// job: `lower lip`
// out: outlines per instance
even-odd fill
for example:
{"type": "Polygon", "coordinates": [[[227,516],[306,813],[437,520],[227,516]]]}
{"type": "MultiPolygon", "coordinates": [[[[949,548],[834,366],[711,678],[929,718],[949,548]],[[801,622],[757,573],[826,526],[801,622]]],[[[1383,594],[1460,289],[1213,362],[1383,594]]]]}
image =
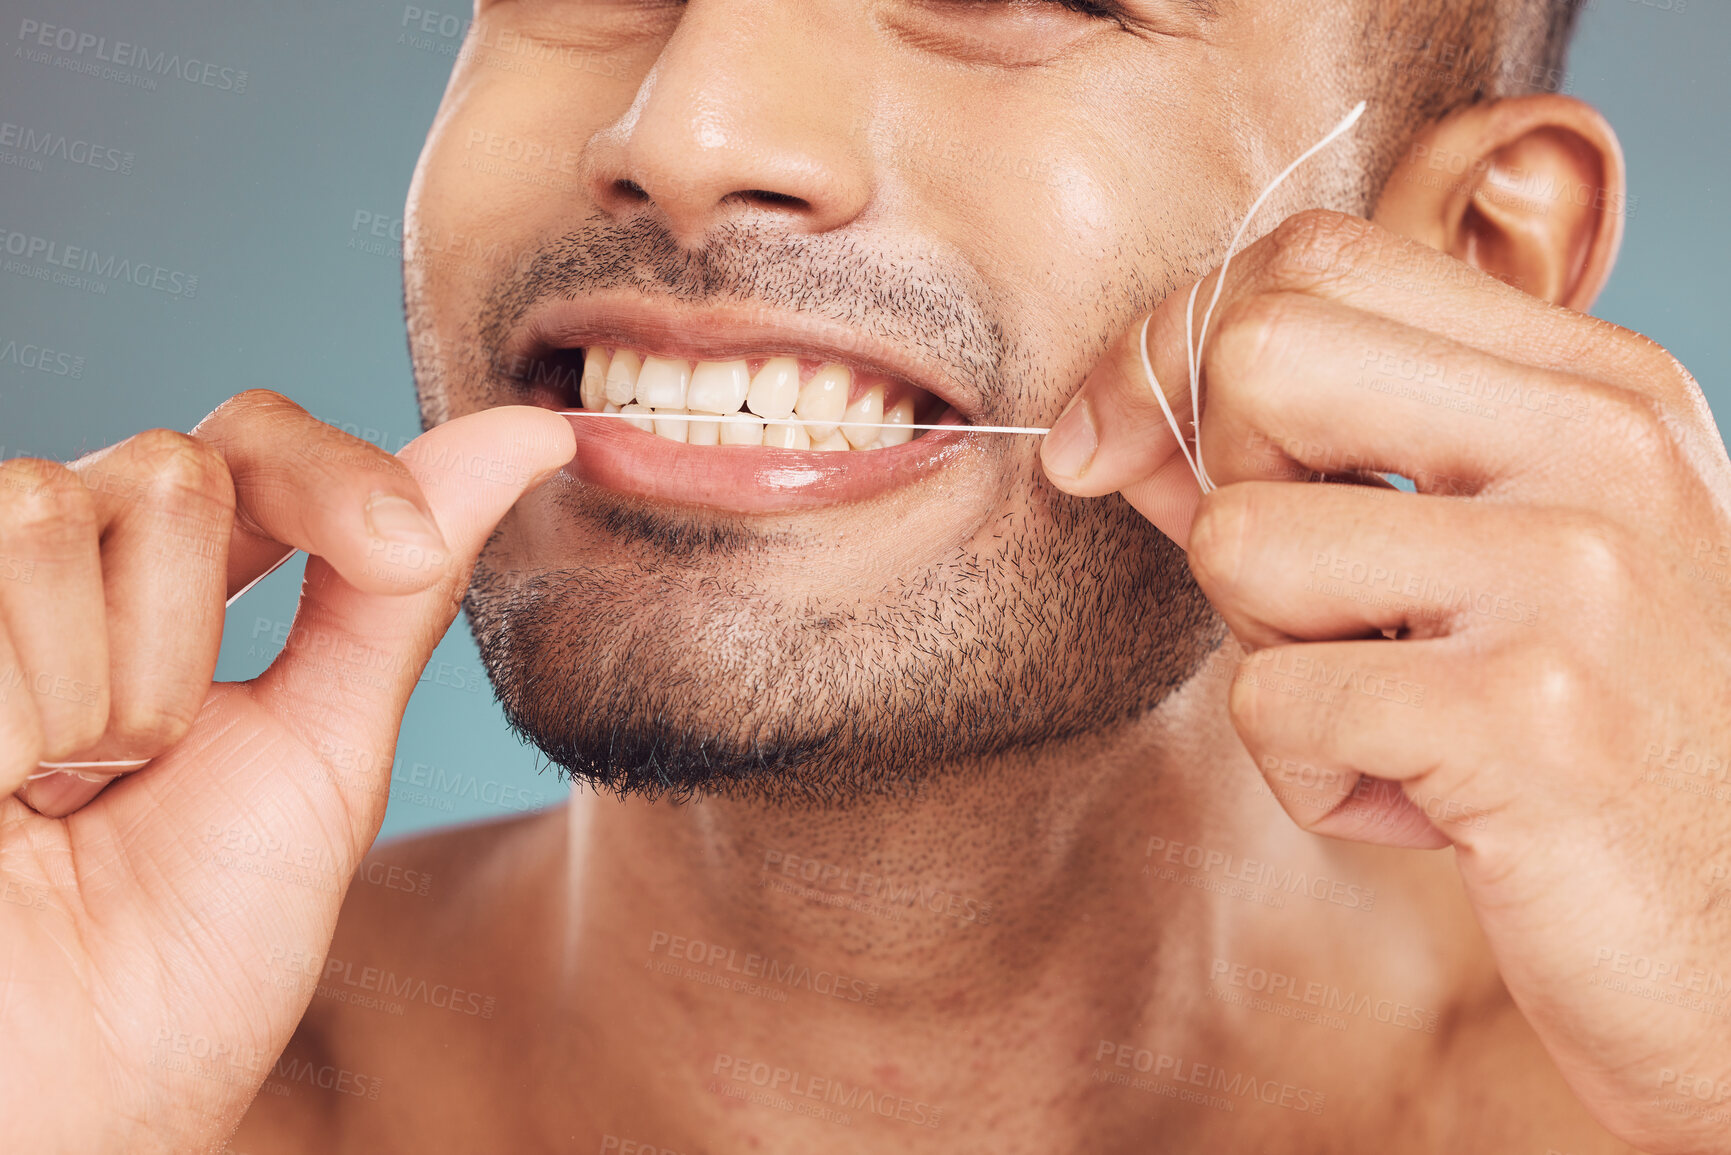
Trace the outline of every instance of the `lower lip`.
{"type": "Polygon", "coordinates": [[[930,477],[954,461],[964,449],[967,437],[934,430],[898,446],[872,450],[817,452],[742,446],[692,446],[657,436],[617,420],[592,420],[570,415],[577,442],[575,458],[564,468],[567,475],[618,492],[662,501],[743,513],[771,513],[864,501],[930,477]]]}

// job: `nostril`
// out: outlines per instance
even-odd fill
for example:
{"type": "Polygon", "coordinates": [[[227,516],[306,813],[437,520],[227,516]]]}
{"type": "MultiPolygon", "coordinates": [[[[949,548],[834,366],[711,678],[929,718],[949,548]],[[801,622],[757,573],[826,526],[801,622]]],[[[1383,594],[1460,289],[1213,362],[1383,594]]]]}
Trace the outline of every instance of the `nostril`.
{"type": "Polygon", "coordinates": [[[737,197],[766,206],[806,210],[811,207],[809,202],[801,198],[787,194],[767,190],[747,189],[735,194],[737,197]]]}
{"type": "Polygon", "coordinates": [[[650,200],[649,194],[641,185],[634,181],[627,179],[621,179],[614,182],[614,187],[617,192],[634,201],[641,202],[646,202],[650,200]]]}

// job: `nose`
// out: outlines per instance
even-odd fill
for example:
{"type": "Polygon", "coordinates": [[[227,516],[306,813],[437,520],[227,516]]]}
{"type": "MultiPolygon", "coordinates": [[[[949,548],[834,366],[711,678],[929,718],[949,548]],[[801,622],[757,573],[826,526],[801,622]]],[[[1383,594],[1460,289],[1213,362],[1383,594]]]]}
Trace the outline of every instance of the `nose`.
{"type": "Polygon", "coordinates": [[[808,0],[691,0],[624,116],[594,136],[585,149],[583,174],[597,206],[617,220],[657,212],[680,243],[696,248],[720,224],[754,216],[795,232],[819,233],[843,226],[861,214],[870,197],[870,174],[863,134],[867,95],[857,53],[850,45],[870,40],[868,27],[848,11],[861,6],[808,0]]]}

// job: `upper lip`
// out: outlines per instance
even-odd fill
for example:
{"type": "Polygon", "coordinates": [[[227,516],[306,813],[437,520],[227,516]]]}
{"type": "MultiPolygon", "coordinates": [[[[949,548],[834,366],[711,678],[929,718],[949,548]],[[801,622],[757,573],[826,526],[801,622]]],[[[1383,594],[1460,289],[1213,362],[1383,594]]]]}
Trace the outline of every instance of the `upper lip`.
{"type": "Polygon", "coordinates": [[[698,360],[726,360],[754,356],[788,354],[847,365],[905,381],[951,406],[965,422],[976,422],[980,401],[935,360],[851,326],[816,315],[749,305],[690,306],[663,299],[609,293],[545,302],[530,309],[506,341],[507,364],[522,364],[561,350],[594,346],[625,347],[649,354],[698,360]]]}

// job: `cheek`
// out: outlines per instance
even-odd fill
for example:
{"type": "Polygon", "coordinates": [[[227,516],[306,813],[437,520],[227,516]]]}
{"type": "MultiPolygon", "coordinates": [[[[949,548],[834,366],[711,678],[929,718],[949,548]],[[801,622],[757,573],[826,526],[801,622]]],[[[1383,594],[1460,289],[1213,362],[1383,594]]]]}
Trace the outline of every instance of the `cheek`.
{"type": "Polygon", "coordinates": [[[1052,407],[1060,395],[1066,399],[1114,337],[1137,318],[1134,314],[1144,295],[1134,286],[1165,277],[1165,267],[1136,268],[1130,255],[1143,250],[1145,229],[1133,203],[1082,156],[1061,155],[1048,165],[1040,182],[1006,181],[995,191],[1002,199],[998,226],[978,231],[978,248],[971,254],[991,281],[1006,328],[1014,334],[1022,379],[1033,403],[1052,407]]]}
{"type": "Polygon", "coordinates": [[[1053,235],[1053,242],[1072,261],[1097,265],[1111,253],[1135,224],[1135,201],[1121,190],[1114,190],[1099,171],[1098,158],[1070,154],[1056,164],[1048,186],[1053,193],[1049,205],[1049,230],[1053,235]]]}
{"type": "Polygon", "coordinates": [[[901,182],[915,191],[916,207],[908,214],[918,228],[945,239],[986,279],[1006,328],[1040,369],[1064,380],[1079,379],[1090,350],[1104,349],[1107,329],[1128,321],[1136,284],[1162,286],[1168,272],[1162,255],[1149,250],[1150,220],[1169,199],[1148,153],[1157,142],[1079,118],[1085,114],[1063,86],[1056,85],[982,101],[955,90],[925,106],[925,118],[893,129],[897,149],[881,154],[901,182]],[[1143,155],[1121,146],[1128,135],[1143,155]]]}
{"type": "Polygon", "coordinates": [[[420,159],[406,209],[403,247],[405,299],[423,398],[449,417],[472,407],[492,388],[483,384],[505,369],[473,335],[474,324],[499,286],[513,281],[548,238],[591,213],[578,176],[577,143],[589,137],[571,112],[548,107],[548,98],[523,88],[519,82],[454,84],[420,159]]]}
{"type": "Polygon", "coordinates": [[[430,266],[427,281],[443,285],[466,279],[488,286],[538,244],[591,215],[595,209],[582,173],[585,144],[629,107],[633,85],[623,66],[605,75],[585,68],[543,64],[535,76],[521,75],[483,53],[465,57],[455,73],[417,167],[406,218],[405,260],[430,266]]]}
{"type": "Polygon", "coordinates": [[[444,112],[422,155],[407,216],[408,258],[467,251],[467,255],[498,258],[502,251],[488,246],[510,244],[535,233],[545,221],[566,217],[584,200],[578,170],[579,152],[558,142],[565,134],[539,117],[533,98],[502,92],[488,98],[473,97],[444,112]]]}
{"type": "Polygon", "coordinates": [[[1113,165],[1077,149],[1064,125],[1012,134],[983,124],[953,121],[946,128],[920,138],[895,162],[908,183],[920,189],[924,227],[952,229],[978,269],[1005,288],[1025,292],[1030,286],[1051,296],[1074,295],[1111,277],[1100,264],[1121,249],[1120,239],[1136,214],[1133,205],[1111,173],[1113,165]]]}

